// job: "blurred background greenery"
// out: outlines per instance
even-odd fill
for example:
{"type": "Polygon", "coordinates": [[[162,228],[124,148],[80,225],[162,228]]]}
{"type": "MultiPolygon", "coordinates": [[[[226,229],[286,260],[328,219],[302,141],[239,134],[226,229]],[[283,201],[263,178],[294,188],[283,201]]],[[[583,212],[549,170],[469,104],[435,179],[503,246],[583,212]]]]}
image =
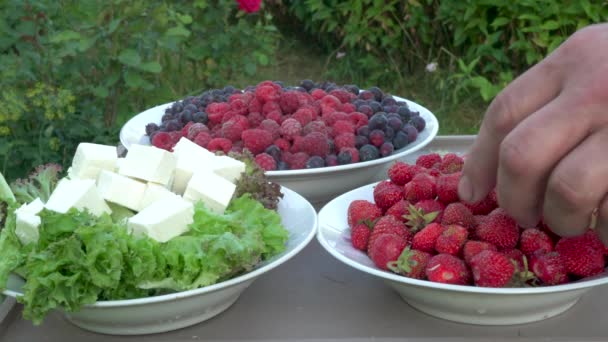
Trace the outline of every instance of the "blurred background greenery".
{"type": "Polygon", "coordinates": [[[117,144],[119,128],[131,117],[144,109],[208,89],[227,86],[245,87],[269,79],[297,85],[301,79],[328,80],[341,84],[355,83],[361,87],[378,86],[387,92],[416,101],[433,111],[440,119],[440,134],[468,134],[476,132],[488,102],[512,79],[548,54],[576,30],[587,25],[608,20],[608,1],[511,0],[272,0],[264,1],[259,12],[251,14],[239,11],[235,0],[193,0],[189,1],[127,0],[1,0],[0,6],[0,171],[10,179],[22,176],[36,165],[47,162],[69,163],[77,143],[84,141],[117,144]]]}

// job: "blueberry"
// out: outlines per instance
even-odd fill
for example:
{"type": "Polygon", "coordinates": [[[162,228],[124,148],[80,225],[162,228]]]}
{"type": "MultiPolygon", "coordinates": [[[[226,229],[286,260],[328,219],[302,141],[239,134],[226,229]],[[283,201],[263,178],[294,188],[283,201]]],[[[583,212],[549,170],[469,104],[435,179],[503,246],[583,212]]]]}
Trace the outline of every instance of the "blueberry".
{"type": "Polygon", "coordinates": [[[289,170],[289,168],[288,164],[282,161],[278,161],[280,162],[277,162],[277,170],[289,170]]]}
{"type": "Polygon", "coordinates": [[[282,81],[274,81],[273,83],[280,86],[280,87],[284,89],[285,87],[284,82],[282,81]]]}
{"type": "Polygon", "coordinates": [[[365,91],[361,91],[358,95],[359,99],[366,100],[373,100],[375,99],[375,95],[371,91],[363,90],[365,91]]]}
{"type": "Polygon", "coordinates": [[[197,111],[199,109],[193,104],[191,103],[189,104],[184,107],[184,111],[187,110],[193,113],[197,111]]]}
{"type": "Polygon", "coordinates": [[[373,114],[374,113],[372,108],[368,105],[365,104],[358,107],[358,111],[364,114],[368,117],[371,117],[373,114]]]}
{"type": "Polygon", "coordinates": [[[359,148],[369,143],[369,139],[365,136],[361,135],[357,135],[355,138],[355,145],[358,149],[359,148]]]}
{"type": "Polygon", "coordinates": [[[426,126],[426,122],[425,121],[422,117],[418,116],[415,116],[410,119],[410,122],[417,130],[419,132],[423,131],[426,126]]]}
{"type": "Polygon", "coordinates": [[[406,106],[407,108],[407,102],[405,101],[397,101],[397,105],[401,107],[402,106],[406,106]]]}
{"type": "Polygon", "coordinates": [[[203,112],[195,112],[192,117],[194,122],[199,123],[207,124],[208,120],[208,116],[207,113],[203,112]]]}
{"type": "Polygon", "coordinates": [[[369,144],[362,146],[359,150],[360,161],[368,161],[373,160],[379,158],[380,153],[376,147],[370,144],[369,144]]]}
{"type": "Polygon", "coordinates": [[[383,110],[388,113],[397,113],[399,108],[398,106],[394,105],[385,105],[387,106],[383,106],[383,110]]]}
{"type": "Polygon", "coordinates": [[[390,141],[394,138],[395,134],[395,130],[392,127],[388,126],[384,129],[385,140],[390,141]]]}
{"type": "Polygon", "coordinates": [[[312,80],[306,79],[301,81],[300,86],[308,91],[310,91],[314,86],[314,82],[312,80]]]}
{"type": "Polygon", "coordinates": [[[221,97],[223,94],[223,90],[217,89],[213,89],[211,90],[211,94],[214,98],[218,97],[221,97]]]}
{"type": "Polygon", "coordinates": [[[383,109],[382,105],[378,102],[376,101],[372,101],[368,104],[372,109],[374,113],[376,113],[381,112],[383,109]]]}
{"type": "Polygon", "coordinates": [[[324,90],[328,93],[329,93],[334,90],[339,90],[339,87],[335,85],[331,85],[329,86],[324,90]]]}
{"type": "Polygon", "coordinates": [[[345,85],[344,88],[348,91],[355,95],[358,95],[360,91],[359,87],[351,84],[352,85],[345,85]]]}
{"type": "Polygon", "coordinates": [[[409,142],[408,135],[403,131],[398,131],[392,141],[394,148],[398,150],[406,146],[409,142]]]}
{"type": "Polygon", "coordinates": [[[318,156],[313,156],[309,158],[306,163],[306,168],[310,169],[311,168],[317,168],[324,167],[325,165],[325,161],[322,157],[318,156]]]}
{"type": "Polygon", "coordinates": [[[389,114],[389,116],[387,116],[387,124],[389,128],[390,126],[393,130],[397,131],[401,129],[403,125],[403,122],[399,115],[392,113],[394,114],[389,114]]]}
{"type": "Polygon", "coordinates": [[[172,115],[173,114],[167,113],[163,115],[161,119],[161,123],[165,123],[166,122],[174,119],[174,116],[172,115]]]}
{"type": "Polygon", "coordinates": [[[301,87],[295,87],[294,90],[299,92],[303,92],[304,93],[308,91],[305,88],[301,87]]]}
{"type": "Polygon", "coordinates": [[[375,129],[377,130],[373,130],[370,132],[369,139],[371,144],[378,147],[382,145],[385,141],[386,135],[384,131],[383,130],[375,129]]]}
{"type": "Polygon", "coordinates": [[[402,128],[402,131],[407,134],[408,138],[408,140],[410,143],[416,140],[416,139],[418,135],[418,131],[415,127],[408,123],[402,128]]]}
{"type": "Polygon", "coordinates": [[[155,123],[150,123],[145,126],[146,135],[150,136],[153,133],[159,130],[159,126],[155,123]]]}
{"type": "Polygon", "coordinates": [[[373,93],[376,100],[376,101],[380,101],[383,99],[384,95],[384,94],[381,89],[375,86],[369,89],[369,91],[373,93]]]}
{"type": "Polygon", "coordinates": [[[172,105],[171,110],[173,114],[176,114],[182,111],[183,110],[183,106],[181,102],[176,102],[172,105]]]}
{"type": "Polygon", "coordinates": [[[185,125],[186,124],[191,121],[193,121],[193,118],[192,111],[185,109],[185,110],[181,112],[179,116],[181,123],[185,125]]]}
{"type": "Polygon", "coordinates": [[[361,105],[365,105],[368,103],[364,100],[360,99],[356,99],[351,102],[359,111],[359,107],[363,106],[361,105]]]}
{"type": "Polygon", "coordinates": [[[329,153],[334,153],[335,151],[335,144],[333,140],[332,139],[328,139],[329,151],[329,153]]]}
{"type": "Polygon", "coordinates": [[[393,144],[389,142],[385,142],[380,148],[379,150],[382,157],[384,157],[388,156],[392,154],[394,150],[394,148],[393,144]]]}
{"type": "Polygon", "coordinates": [[[363,136],[368,137],[370,132],[370,129],[368,125],[365,125],[358,128],[356,132],[358,136],[359,135],[363,136]]]}
{"type": "Polygon", "coordinates": [[[384,112],[380,112],[375,114],[369,119],[368,125],[370,130],[378,129],[382,129],[381,130],[385,128],[387,124],[387,118],[384,112]]]}
{"type": "Polygon", "coordinates": [[[384,106],[392,106],[397,105],[397,101],[390,95],[387,95],[382,99],[381,104],[384,106]]]}
{"type": "Polygon", "coordinates": [[[282,151],[281,150],[278,146],[274,145],[270,145],[270,146],[266,148],[265,152],[271,156],[278,162],[281,160],[282,151]]]}
{"type": "Polygon", "coordinates": [[[181,129],[183,126],[178,120],[174,119],[166,122],[166,127],[168,132],[176,131],[181,130],[181,129]]]}
{"type": "Polygon", "coordinates": [[[352,156],[349,152],[345,151],[343,151],[339,153],[337,157],[338,164],[342,165],[349,164],[352,162],[352,156]]]}
{"type": "Polygon", "coordinates": [[[404,122],[410,121],[409,120],[411,116],[411,113],[408,107],[406,106],[400,106],[397,112],[400,116],[404,122]]]}
{"type": "Polygon", "coordinates": [[[334,166],[338,165],[338,159],[336,155],[334,154],[330,154],[325,157],[325,165],[328,166],[334,166]]]}

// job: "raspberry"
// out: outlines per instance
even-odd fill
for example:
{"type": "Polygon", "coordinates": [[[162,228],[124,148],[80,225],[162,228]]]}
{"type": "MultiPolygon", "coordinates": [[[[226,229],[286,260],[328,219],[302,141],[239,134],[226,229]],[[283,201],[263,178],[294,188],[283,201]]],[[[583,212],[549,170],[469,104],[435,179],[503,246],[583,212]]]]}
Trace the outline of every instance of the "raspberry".
{"type": "Polygon", "coordinates": [[[326,166],[334,166],[338,165],[338,159],[336,155],[334,154],[330,154],[325,157],[325,162],[326,166]]]}
{"type": "Polygon", "coordinates": [[[301,124],[296,120],[291,118],[289,118],[284,121],[281,125],[281,133],[283,137],[289,140],[294,140],[295,136],[299,136],[301,134],[302,128],[301,124]]]}
{"type": "Polygon", "coordinates": [[[186,136],[187,137],[189,130],[189,128],[195,123],[191,121],[190,120],[181,130],[181,132],[182,136],[186,136]]]}
{"type": "Polygon", "coordinates": [[[255,98],[251,100],[248,105],[248,110],[250,113],[255,112],[261,112],[263,104],[256,98],[255,98]]]}
{"type": "Polygon", "coordinates": [[[349,121],[345,120],[337,120],[332,126],[333,132],[332,132],[334,136],[338,136],[341,134],[345,133],[349,133],[354,134],[355,130],[355,128],[353,124],[349,121]]]}
{"type": "Polygon", "coordinates": [[[342,104],[348,103],[353,99],[355,98],[354,94],[351,93],[343,89],[337,89],[329,92],[329,96],[333,96],[339,100],[342,104]]]}
{"type": "Polygon", "coordinates": [[[302,152],[303,143],[304,137],[300,136],[295,136],[292,142],[291,150],[290,151],[294,153],[298,152],[302,152]]]}
{"type": "Polygon", "coordinates": [[[172,131],[174,132],[169,132],[169,135],[171,139],[173,144],[171,147],[172,148],[183,136],[181,132],[182,131],[172,131]]]}
{"type": "Polygon", "coordinates": [[[352,162],[355,163],[359,162],[360,160],[359,152],[356,148],[352,147],[343,147],[345,148],[340,149],[340,153],[341,153],[345,152],[350,154],[352,162]]]}
{"type": "Polygon", "coordinates": [[[298,94],[294,91],[290,91],[281,94],[279,102],[282,112],[286,114],[291,114],[298,110],[299,106],[300,106],[298,94]]]}
{"type": "Polygon", "coordinates": [[[308,108],[301,108],[296,111],[292,116],[292,118],[296,119],[303,127],[305,126],[312,121],[314,115],[312,109],[308,108]]]}
{"type": "Polygon", "coordinates": [[[228,139],[224,138],[213,138],[208,144],[207,149],[212,152],[216,151],[221,150],[225,153],[227,153],[231,150],[232,146],[232,142],[228,139]]]}
{"type": "Polygon", "coordinates": [[[308,124],[303,128],[302,132],[305,136],[313,132],[317,132],[321,133],[326,134],[327,130],[327,128],[324,122],[320,120],[316,120],[318,121],[313,121],[308,124]]]}
{"type": "Polygon", "coordinates": [[[339,135],[334,139],[334,141],[335,147],[340,151],[344,148],[354,148],[356,143],[355,139],[355,135],[352,133],[343,133],[339,135]]]}
{"type": "Polygon", "coordinates": [[[340,120],[348,120],[348,116],[346,113],[340,112],[335,111],[335,112],[328,113],[324,113],[322,117],[322,120],[329,126],[333,126],[334,123],[340,120]]]}
{"type": "Polygon", "coordinates": [[[291,144],[286,139],[281,138],[274,140],[273,144],[280,148],[282,152],[283,151],[289,151],[291,146],[291,144]]]}
{"type": "Polygon", "coordinates": [[[154,136],[151,142],[155,147],[167,150],[167,151],[171,151],[173,143],[169,133],[165,132],[159,132],[154,135],[154,136]]]}
{"type": "Polygon", "coordinates": [[[350,112],[352,113],[348,114],[348,119],[354,124],[356,129],[357,129],[364,126],[368,124],[368,117],[364,114],[360,112],[350,112]]]}
{"type": "Polygon", "coordinates": [[[230,140],[231,142],[235,142],[240,140],[241,139],[241,135],[244,129],[243,129],[242,125],[234,120],[230,120],[222,125],[221,133],[222,137],[223,137],[230,140]]]}
{"type": "Polygon", "coordinates": [[[341,107],[340,106],[340,111],[347,113],[351,113],[356,111],[356,107],[351,103],[343,103],[341,107]]]}
{"type": "Polygon", "coordinates": [[[237,116],[238,116],[237,112],[230,110],[229,110],[222,116],[222,120],[221,122],[222,124],[225,123],[230,120],[237,116]]]}
{"type": "Polygon", "coordinates": [[[263,81],[258,84],[257,87],[268,86],[272,87],[274,89],[278,92],[281,92],[282,90],[282,89],[281,85],[276,82],[271,81],[269,80],[265,80],[267,81],[263,81]]]}
{"type": "Polygon", "coordinates": [[[378,147],[382,146],[382,145],[385,141],[385,134],[382,130],[374,129],[376,130],[371,131],[369,137],[370,143],[375,146],[378,147]]]}
{"type": "Polygon", "coordinates": [[[316,89],[311,92],[312,97],[316,100],[320,100],[326,96],[328,94],[322,89],[316,89]]]}
{"type": "Polygon", "coordinates": [[[247,106],[252,99],[251,93],[247,92],[248,93],[236,93],[229,96],[228,101],[231,104],[236,101],[241,101],[247,106]]]}
{"type": "Polygon", "coordinates": [[[301,144],[302,144],[301,151],[305,152],[311,156],[318,156],[325,157],[329,152],[329,145],[326,137],[323,133],[317,132],[313,132],[303,137],[301,144]]]}
{"type": "Polygon", "coordinates": [[[210,132],[208,127],[201,123],[194,123],[194,124],[190,126],[187,134],[187,138],[193,141],[194,139],[199,133],[204,132],[210,132]]]}
{"type": "Polygon", "coordinates": [[[277,166],[277,163],[275,159],[270,155],[266,153],[262,153],[255,156],[255,160],[256,164],[266,171],[269,171],[276,170],[277,166]]]}
{"type": "Polygon", "coordinates": [[[280,138],[280,126],[276,121],[268,119],[265,119],[260,123],[259,128],[263,129],[271,133],[273,140],[280,138]]]}
{"type": "Polygon", "coordinates": [[[209,104],[206,108],[206,111],[208,115],[209,121],[213,124],[221,123],[223,115],[230,109],[230,107],[228,103],[220,102],[215,102],[217,103],[213,103],[209,104]]]}
{"type": "Polygon", "coordinates": [[[283,114],[279,103],[277,102],[268,102],[263,105],[261,113],[265,115],[266,115],[272,112],[277,111],[282,114],[283,114]]]}
{"type": "Polygon", "coordinates": [[[271,145],[273,141],[271,133],[267,131],[260,129],[250,129],[243,131],[242,136],[243,143],[245,148],[255,155],[263,152],[267,147],[271,145]]]}
{"type": "Polygon", "coordinates": [[[252,127],[258,127],[264,119],[263,115],[257,112],[256,112],[248,114],[248,118],[249,126],[252,127]]]}
{"type": "Polygon", "coordinates": [[[237,123],[241,125],[244,128],[242,129],[246,129],[250,128],[250,125],[249,120],[246,116],[240,115],[238,115],[234,117],[230,120],[234,120],[237,123]]]}
{"type": "Polygon", "coordinates": [[[340,108],[342,103],[339,99],[334,96],[330,95],[326,95],[326,96],[322,98],[320,102],[323,113],[336,111],[340,108]]]}
{"type": "Polygon", "coordinates": [[[297,152],[299,153],[294,153],[289,159],[289,163],[290,169],[302,169],[306,168],[306,164],[309,158],[308,154],[304,152],[297,152]]]}
{"type": "Polygon", "coordinates": [[[193,142],[206,149],[209,143],[212,139],[211,134],[208,132],[200,132],[199,135],[198,133],[193,141],[193,142]]]}
{"type": "Polygon", "coordinates": [[[231,102],[230,103],[230,110],[234,112],[238,115],[244,115],[248,113],[248,107],[246,103],[242,100],[238,99],[231,102]]]}
{"type": "Polygon", "coordinates": [[[272,120],[278,123],[282,122],[282,113],[278,111],[273,111],[267,114],[266,115],[266,119],[272,120]]]}
{"type": "Polygon", "coordinates": [[[274,87],[270,85],[263,85],[257,87],[255,93],[257,99],[262,102],[268,102],[275,101],[279,100],[280,96],[279,91],[274,87]]]}

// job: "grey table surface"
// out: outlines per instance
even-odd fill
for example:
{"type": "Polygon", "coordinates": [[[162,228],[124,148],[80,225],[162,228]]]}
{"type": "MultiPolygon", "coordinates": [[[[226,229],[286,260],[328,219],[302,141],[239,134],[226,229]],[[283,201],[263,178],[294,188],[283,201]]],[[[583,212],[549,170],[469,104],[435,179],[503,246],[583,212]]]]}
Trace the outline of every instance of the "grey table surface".
{"type": "MultiPolygon", "coordinates": [[[[590,291],[570,310],[560,315],[538,323],[510,326],[478,326],[455,323],[431,317],[412,308],[380,280],[341,263],[326,252],[315,239],[299,254],[289,261],[256,280],[228,310],[207,321],[188,328],[161,334],[138,336],[114,336],[92,333],[72,325],[56,312],[49,315],[42,325],[36,326],[21,318],[21,308],[19,304],[0,325],[0,341],[85,341],[89,342],[108,341],[149,341],[153,342],[202,340],[207,341],[302,341],[378,341],[382,342],[407,341],[499,341],[516,339],[522,341],[608,341],[608,285],[590,291]]],[[[440,140],[433,147],[441,150],[444,146],[440,140]]],[[[471,140],[458,141],[460,147],[466,146],[471,140]]],[[[452,141],[450,151],[454,149],[456,143],[452,141]]]]}

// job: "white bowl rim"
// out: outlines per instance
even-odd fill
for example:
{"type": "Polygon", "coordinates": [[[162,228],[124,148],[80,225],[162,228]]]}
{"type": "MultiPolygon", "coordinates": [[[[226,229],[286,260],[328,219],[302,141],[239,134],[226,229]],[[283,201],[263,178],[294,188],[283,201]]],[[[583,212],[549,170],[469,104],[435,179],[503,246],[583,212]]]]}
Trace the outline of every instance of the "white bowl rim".
{"type": "Polygon", "coordinates": [[[317,239],[324,249],[337,259],[351,267],[369,274],[397,283],[448,291],[472,293],[485,294],[508,295],[528,295],[548,293],[556,293],[577,290],[602,285],[608,283],[608,275],[603,275],[599,278],[572,282],[567,284],[547,286],[515,288],[496,288],[446,284],[410,278],[379,269],[379,268],[367,266],[345,256],[334,249],[325,238],[324,233],[325,229],[335,229],[330,226],[324,224],[321,220],[330,206],[334,203],[342,201],[349,196],[351,192],[359,191],[367,187],[371,188],[380,182],[375,182],[349,191],[335,198],[324,206],[318,213],[319,226],[317,230],[317,239]]]}
{"type": "MultiPolygon", "coordinates": [[[[434,113],[427,108],[416,102],[411,100],[394,95],[391,95],[396,101],[406,101],[409,107],[415,105],[425,112],[425,130],[429,127],[431,127],[429,134],[425,139],[419,141],[415,141],[396,151],[392,154],[388,156],[364,162],[359,162],[350,164],[308,169],[276,171],[266,171],[265,173],[269,178],[280,177],[292,177],[321,174],[327,174],[349,170],[368,167],[388,163],[404,156],[415,152],[426,146],[437,136],[439,128],[439,123],[437,118],[434,113]],[[413,144],[412,148],[407,146],[413,144]]],[[[161,107],[165,108],[180,100],[175,101],[166,103],[148,109],[136,115],[136,116],[148,111],[156,110],[161,107]]],[[[122,132],[128,124],[135,116],[125,123],[122,127],[119,135],[122,135],[122,132]]]]}
{"type": "MultiPolygon", "coordinates": [[[[309,244],[315,236],[318,228],[318,217],[314,208],[307,200],[296,192],[286,187],[282,186],[282,191],[289,194],[289,196],[294,196],[301,201],[314,213],[313,224],[309,232],[300,244],[294,247],[294,248],[275,260],[259,268],[228,280],[211,285],[191,290],[184,291],[155,296],[140,298],[120,300],[101,301],[83,306],[83,308],[99,308],[120,307],[144,305],[148,304],[164,302],[196,296],[221,290],[256,278],[261,275],[283,264],[295,256],[309,244]]],[[[10,290],[5,290],[1,293],[11,297],[17,297],[22,295],[22,293],[10,290]]]]}

